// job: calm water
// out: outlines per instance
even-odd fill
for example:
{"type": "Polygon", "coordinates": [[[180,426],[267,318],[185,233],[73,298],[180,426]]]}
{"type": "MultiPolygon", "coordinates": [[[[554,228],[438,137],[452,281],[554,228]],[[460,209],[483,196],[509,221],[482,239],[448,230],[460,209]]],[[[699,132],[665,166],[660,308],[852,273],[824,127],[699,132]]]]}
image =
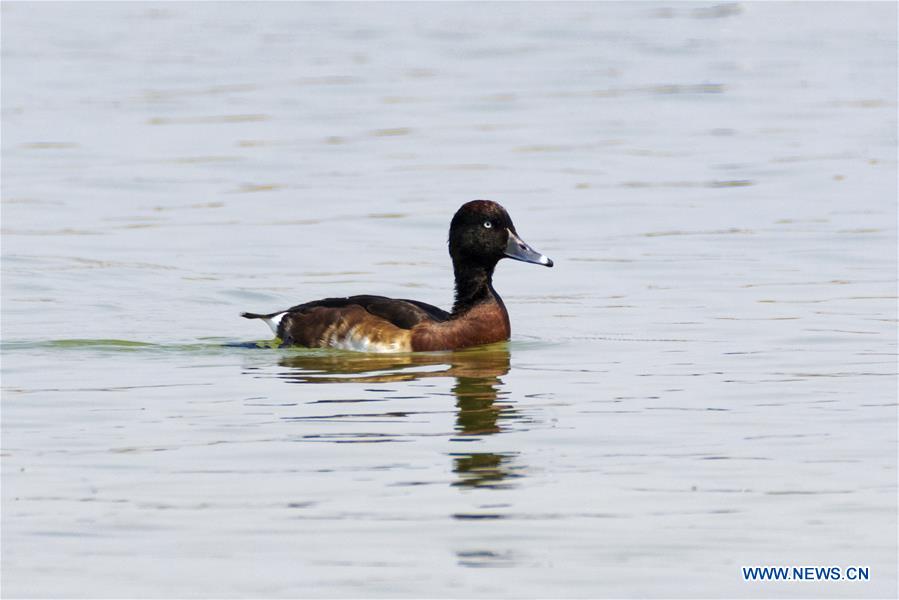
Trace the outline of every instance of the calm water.
{"type": "Polygon", "coordinates": [[[2,520],[3,594],[7,597],[823,597],[895,597],[897,504],[896,248],[896,7],[895,3],[694,4],[27,4],[2,4],[2,520]],[[320,351],[227,348],[222,343],[266,339],[265,326],[238,318],[239,310],[268,311],[324,296],[379,292],[449,306],[453,287],[445,243],[449,218],[460,204],[475,197],[499,200],[509,209],[523,238],[557,262],[553,270],[507,261],[499,266],[495,283],[510,310],[514,336],[509,344],[456,353],[380,356],[320,351]],[[868,581],[745,583],[743,565],[869,566],[868,581]]]}

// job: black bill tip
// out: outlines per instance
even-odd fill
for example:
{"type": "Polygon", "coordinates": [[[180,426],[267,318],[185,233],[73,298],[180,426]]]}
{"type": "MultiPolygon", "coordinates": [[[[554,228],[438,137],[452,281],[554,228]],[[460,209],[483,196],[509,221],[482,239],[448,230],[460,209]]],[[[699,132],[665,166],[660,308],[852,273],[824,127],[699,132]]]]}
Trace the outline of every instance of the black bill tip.
{"type": "Polygon", "coordinates": [[[513,232],[509,229],[508,234],[509,235],[507,245],[504,253],[507,257],[526,262],[552,267],[554,263],[550,258],[540,253],[532,248],[522,240],[513,232]]]}

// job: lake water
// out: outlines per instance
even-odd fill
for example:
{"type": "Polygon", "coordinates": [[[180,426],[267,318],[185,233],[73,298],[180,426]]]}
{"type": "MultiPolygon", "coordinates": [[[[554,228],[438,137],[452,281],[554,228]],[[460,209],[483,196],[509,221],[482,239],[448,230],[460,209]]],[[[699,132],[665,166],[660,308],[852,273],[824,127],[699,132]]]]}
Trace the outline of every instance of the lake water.
{"type": "Polygon", "coordinates": [[[568,4],[2,3],[2,580],[4,597],[893,597],[897,595],[896,3],[577,3],[568,4]],[[504,203],[523,238],[556,261],[554,270],[504,260],[494,281],[511,312],[511,342],[457,353],[381,356],[314,350],[225,347],[225,343],[268,339],[264,325],[238,318],[240,310],[271,311],[321,297],[373,292],[450,306],[453,278],[444,240],[457,206],[479,197],[504,203]],[[745,582],[741,566],[868,566],[868,581],[745,582]]]}

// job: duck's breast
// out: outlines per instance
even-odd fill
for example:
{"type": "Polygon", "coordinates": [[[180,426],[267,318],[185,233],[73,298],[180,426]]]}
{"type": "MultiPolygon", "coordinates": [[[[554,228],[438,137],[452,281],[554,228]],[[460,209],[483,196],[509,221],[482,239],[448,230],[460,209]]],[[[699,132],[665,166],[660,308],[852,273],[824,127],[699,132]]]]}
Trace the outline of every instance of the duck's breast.
{"type": "Polygon", "coordinates": [[[477,305],[459,317],[443,322],[424,322],[412,328],[411,347],[413,351],[432,351],[457,349],[509,340],[510,328],[507,311],[501,302],[491,301],[477,305]]]}

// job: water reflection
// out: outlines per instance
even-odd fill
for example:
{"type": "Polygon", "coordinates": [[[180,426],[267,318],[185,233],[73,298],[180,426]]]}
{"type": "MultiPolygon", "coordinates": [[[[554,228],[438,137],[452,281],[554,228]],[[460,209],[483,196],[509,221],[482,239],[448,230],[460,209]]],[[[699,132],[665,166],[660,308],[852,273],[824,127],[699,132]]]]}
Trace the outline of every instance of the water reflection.
{"type": "Polygon", "coordinates": [[[458,479],[453,485],[470,488],[509,488],[513,480],[523,476],[522,467],[514,463],[517,453],[452,453],[454,460],[453,471],[458,475],[458,479]]]}
{"type": "MultiPolygon", "coordinates": [[[[418,381],[430,378],[454,377],[456,381],[451,390],[455,398],[456,412],[454,441],[465,442],[502,432],[506,421],[521,418],[510,400],[502,379],[510,370],[510,354],[506,343],[453,352],[382,355],[327,351],[312,351],[283,357],[278,364],[288,369],[278,376],[288,382],[308,384],[370,383],[374,384],[418,381]]],[[[516,453],[463,452],[451,454],[454,472],[459,476],[454,485],[469,488],[489,488],[508,487],[511,480],[522,477],[523,467],[515,463],[516,453]]]]}
{"type": "Polygon", "coordinates": [[[452,391],[456,398],[457,415],[456,420],[456,430],[462,435],[470,436],[495,434],[501,431],[500,419],[516,418],[513,405],[504,401],[509,395],[502,388],[503,383],[500,377],[508,373],[510,364],[510,356],[505,344],[502,349],[487,353],[476,358],[470,357],[461,357],[465,353],[458,353],[463,360],[453,362],[449,372],[457,379],[452,391]]]}

